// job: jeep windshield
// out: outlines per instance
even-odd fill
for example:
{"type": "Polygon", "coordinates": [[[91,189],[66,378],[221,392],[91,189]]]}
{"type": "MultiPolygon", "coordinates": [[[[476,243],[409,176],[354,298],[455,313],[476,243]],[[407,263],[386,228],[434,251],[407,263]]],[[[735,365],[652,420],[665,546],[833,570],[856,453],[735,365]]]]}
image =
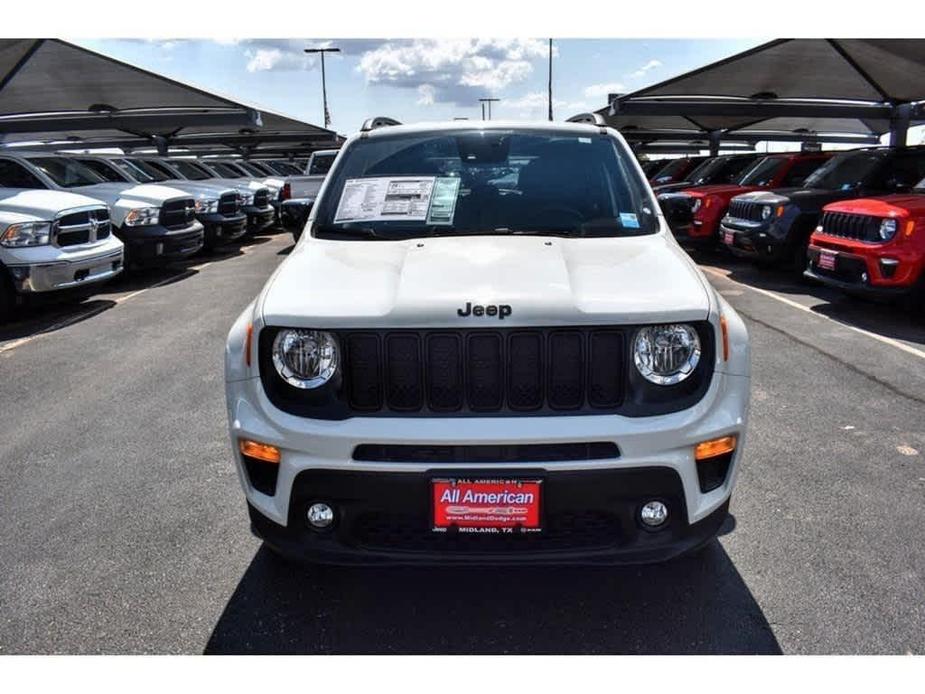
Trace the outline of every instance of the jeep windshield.
{"type": "Polygon", "coordinates": [[[887,159],[886,150],[872,150],[869,151],[848,152],[834,156],[819,168],[805,180],[803,187],[828,190],[851,190],[867,183],[880,170],[881,166],[887,159]]]}
{"type": "Polygon", "coordinates": [[[537,234],[576,237],[628,236],[655,233],[659,224],[645,185],[635,170],[632,154],[615,139],[597,133],[586,135],[540,130],[462,130],[456,131],[393,135],[355,140],[339,159],[311,232],[316,236],[335,239],[362,238],[383,240],[431,236],[537,234]]]}
{"type": "Polygon", "coordinates": [[[768,187],[787,164],[787,159],[782,157],[765,157],[757,163],[743,175],[738,185],[747,186],[768,187]]]}
{"type": "Polygon", "coordinates": [[[694,185],[736,183],[747,169],[755,161],[753,157],[717,157],[701,164],[688,176],[688,180],[694,185]]]}

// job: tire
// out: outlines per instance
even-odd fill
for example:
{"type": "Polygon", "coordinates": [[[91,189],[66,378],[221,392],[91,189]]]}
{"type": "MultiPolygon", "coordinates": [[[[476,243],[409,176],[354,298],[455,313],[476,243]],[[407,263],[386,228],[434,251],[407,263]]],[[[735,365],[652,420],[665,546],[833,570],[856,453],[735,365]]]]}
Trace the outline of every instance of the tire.
{"type": "Polygon", "coordinates": [[[17,298],[15,290],[10,280],[4,267],[0,264],[0,324],[4,324],[12,318],[13,311],[17,303],[17,298]]]}

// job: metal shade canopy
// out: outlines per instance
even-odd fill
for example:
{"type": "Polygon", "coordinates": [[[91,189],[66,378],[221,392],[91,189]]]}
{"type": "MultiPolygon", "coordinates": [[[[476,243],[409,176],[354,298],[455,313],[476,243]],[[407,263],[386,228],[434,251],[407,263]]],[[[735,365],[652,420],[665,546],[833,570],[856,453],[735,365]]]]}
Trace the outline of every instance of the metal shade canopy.
{"type": "Polygon", "coordinates": [[[925,97],[925,40],[907,39],[779,39],[632,93],[616,96],[604,111],[609,118],[640,117],[684,117],[708,131],[736,131],[746,129],[802,130],[817,133],[822,142],[825,133],[876,135],[891,132],[893,143],[904,143],[908,124],[925,119],[925,113],[917,102],[925,97]]]}
{"type": "Polygon", "coordinates": [[[323,143],[326,147],[340,140],[335,132],[275,113],[254,107],[154,73],[57,39],[0,39],[0,140],[4,143],[47,141],[46,148],[157,147],[161,152],[189,137],[193,144],[222,144],[235,149],[255,147],[262,139],[291,143],[323,143]]]}

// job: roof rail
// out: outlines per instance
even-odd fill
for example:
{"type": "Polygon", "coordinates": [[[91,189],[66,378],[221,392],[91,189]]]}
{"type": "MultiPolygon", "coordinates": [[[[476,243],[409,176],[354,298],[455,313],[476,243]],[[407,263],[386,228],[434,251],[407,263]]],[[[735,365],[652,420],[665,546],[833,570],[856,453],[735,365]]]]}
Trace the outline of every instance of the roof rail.
{"type": "Polygon", "coordinates": [[[604,127],[607,125],[605,119],[598,113],[582,113],[573,116],[567,119],[567,122],[574,123],[584,123],[604,127]]]}
{"type": "Polygon", "coordinates": [[[366,132],[383,127],[401,125],[400,121],[387,117],[381,117],[368,118],[361,126],[361,132],[366,132]]]}

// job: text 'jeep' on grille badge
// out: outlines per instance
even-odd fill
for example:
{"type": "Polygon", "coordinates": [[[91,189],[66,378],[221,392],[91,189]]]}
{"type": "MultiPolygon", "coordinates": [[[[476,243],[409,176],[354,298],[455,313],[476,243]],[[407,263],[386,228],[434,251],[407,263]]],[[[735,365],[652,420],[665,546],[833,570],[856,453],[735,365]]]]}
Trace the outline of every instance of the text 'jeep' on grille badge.
{"type": "Polygon", "coordinates": [[[512,315],[512,306],[503,304],[501,305],[474,305],[470,302],[467,302],[464,308],[459,308],[456,313],[461,317],[475,316],[479,317],[483,316],[496,317],[500,320],[504,320],[508,316],[512,315]]]}

